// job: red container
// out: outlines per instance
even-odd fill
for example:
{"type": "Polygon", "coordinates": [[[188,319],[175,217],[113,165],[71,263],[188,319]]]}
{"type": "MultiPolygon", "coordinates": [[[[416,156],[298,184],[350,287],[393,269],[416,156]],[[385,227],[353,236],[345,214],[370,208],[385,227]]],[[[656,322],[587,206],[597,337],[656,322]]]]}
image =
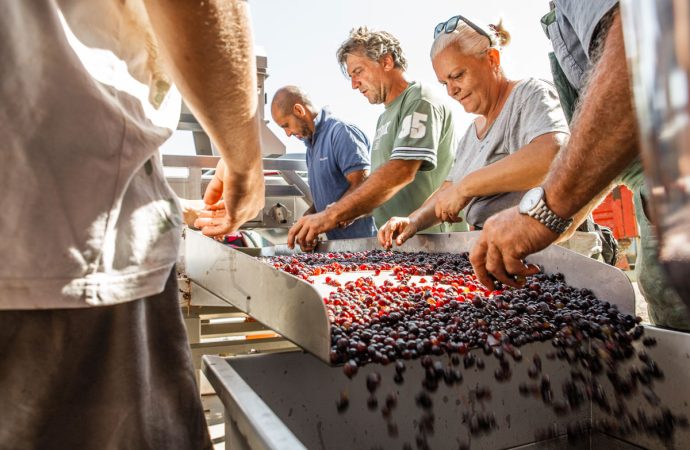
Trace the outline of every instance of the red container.
{"type": "Polygon", "coordinates": [[[608,227],[612,229],[614,236],[617,240],[633,238],[639,235],[635,218],[635,214],[632,193],[627,187],[621,185],[616,187],[608,194],[604,200],[592,213],[595,222],[608,227]]]}

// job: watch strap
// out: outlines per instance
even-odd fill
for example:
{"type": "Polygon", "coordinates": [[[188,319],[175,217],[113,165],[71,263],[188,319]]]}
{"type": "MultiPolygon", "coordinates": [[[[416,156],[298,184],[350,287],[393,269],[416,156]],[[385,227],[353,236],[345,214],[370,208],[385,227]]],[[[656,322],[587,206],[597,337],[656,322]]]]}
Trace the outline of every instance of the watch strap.
{"type": "Polygon", "coordinates": [[[554,213],[546,204],[542,198],[535,207],[530,210],[527,214],[541,223],[554,232],[560,235],[566,231],[573,221],[573,218],[565,219],[554,213]]]}

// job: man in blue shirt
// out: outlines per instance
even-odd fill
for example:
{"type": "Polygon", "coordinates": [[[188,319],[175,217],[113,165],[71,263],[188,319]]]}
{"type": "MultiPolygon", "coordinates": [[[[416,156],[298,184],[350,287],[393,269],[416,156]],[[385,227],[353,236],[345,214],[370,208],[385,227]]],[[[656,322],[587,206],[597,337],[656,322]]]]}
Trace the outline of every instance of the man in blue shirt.
{"type": "MultiPolygon", "coordinates": [[[[273,119],[285,132],[288,137],[294,136],[303,141],[307,149],[306,160],[308,171],[308,180],[314,203],[305,213],[306,215],[322,211],[348,193],[353,190],[367,178],[370,168],[370,144],[364,133],[355,126],[335,117],[325,108],[319,110],[314,107],[306,93],[296,86],[285,86],[277,91],[272,101],[271,112],[273,119]]],[[[377,235],[373,216],[364,216],[350,223],[326,232],[328,239],[339,239],[369,237],[377,235]]]]}

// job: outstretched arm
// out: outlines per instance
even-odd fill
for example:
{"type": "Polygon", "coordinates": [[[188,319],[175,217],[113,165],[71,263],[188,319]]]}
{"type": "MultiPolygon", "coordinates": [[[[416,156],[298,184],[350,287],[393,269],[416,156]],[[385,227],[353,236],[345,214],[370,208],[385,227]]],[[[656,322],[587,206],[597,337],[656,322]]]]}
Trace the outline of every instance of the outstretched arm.
{"type": "Polygon", "coordinates": [[[422,162],[417,160],[390,160],[375,171],[356,189],[343,197],[332,206],[319,213],[303,217],[290,229],[287,242],[289,248],[293,248],[296,243],[304,249],[312,248],[319,234],[333,229],[339,224],[369,213],[375,208],[384,203],[413,180],[422,162]]]}
{"type": "Polygon", "coordinates": [[[455,183],[438,198],[436,205],[436,215],[441,220],[451,222],[459,221],[459,212],[465,208],[472,198],[494,195],[499,193],[523,191],[536,186],[543,182],[548,173],[549,167],[560,148],[567,139],[567,134],[559,132],[551,132],[537,137],[527,144],[508,156],[468,174],[461,180],[455,183]]]}
{"type": "Polygon", "coordinates": [[[639,154],[639,134],[633,104],[633,95],[626,61],[620,15],[616,13],[605,42],[602,54],[587,86],[581,106],[575,115],[571,140],[566,151],[558,154],[544,184],[547,203],[552,210],[562,217],[571,217],[607,187],[639,154]]]}
{"type": "Polygon", "coordinates": [[[418,170],[421,165],[421,161],[411,160],[390,160],[376,170],[361,184],[342,198],[328,210],[329,217],[336,223],[352,219],[368,213],[388,200],[408,184],[413,181],[418,170]]]}
{"type": "Polygon", "coordinates": [[[487,196],[505,192],[513,192],[526,190],[541,184],[547,176],[551,164],[562,146],[567,140],[567,134],[558,132],[541,135],[515,152],[487,166],[481,168],[467,175],[462,182],[462,192],[468,197],[487,196]]]}

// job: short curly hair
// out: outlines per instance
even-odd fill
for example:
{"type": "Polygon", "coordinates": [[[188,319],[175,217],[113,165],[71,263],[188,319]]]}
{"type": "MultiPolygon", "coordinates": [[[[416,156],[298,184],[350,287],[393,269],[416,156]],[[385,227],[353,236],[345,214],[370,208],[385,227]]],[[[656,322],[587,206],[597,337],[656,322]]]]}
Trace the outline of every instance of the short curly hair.
{"type": "Polygon", "coordinates": [[[369,30],[365,25],[357,28],[353,28],[350,32],[349,38],[343,42],[337,51],[337,59],[343,73],[347,75],[346,61],[348,54],[358,53],[362,53],[372,60],[377,61],[386,54],[390,54],[393,59],[395,67],[405,71],[407,68],[407,61],[401,48],[399,40],[391,34],[385,31],[379,31],[369,30]]]}

